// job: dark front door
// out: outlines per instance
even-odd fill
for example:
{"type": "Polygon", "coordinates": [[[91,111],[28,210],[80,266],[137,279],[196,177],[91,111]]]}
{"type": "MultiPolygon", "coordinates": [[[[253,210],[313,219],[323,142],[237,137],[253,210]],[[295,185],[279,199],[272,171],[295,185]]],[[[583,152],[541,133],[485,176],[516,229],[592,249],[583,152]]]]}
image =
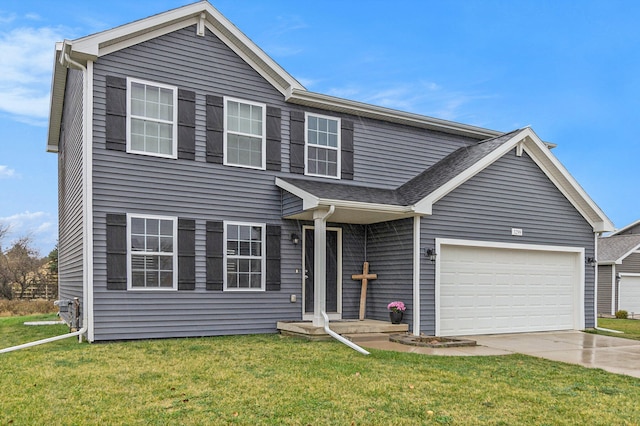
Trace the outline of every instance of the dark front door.
{"type": "MultiPolygon", "coordinates": [[[[336,230],[327,229],[326,234],[327,245],[326,254],[326,278],[327,282],[326,293],[326,312],[329,314],[335,314],[339,313],[338,304],[340,290],[339,269],[339,232],[336,230]]],[[[305,269],[304,291],[305,295],[304,299],[305,303],[304,310],[305,314],[313,315],[314,307],[314,228],[305,228],[304,235],[305,269]]]]}

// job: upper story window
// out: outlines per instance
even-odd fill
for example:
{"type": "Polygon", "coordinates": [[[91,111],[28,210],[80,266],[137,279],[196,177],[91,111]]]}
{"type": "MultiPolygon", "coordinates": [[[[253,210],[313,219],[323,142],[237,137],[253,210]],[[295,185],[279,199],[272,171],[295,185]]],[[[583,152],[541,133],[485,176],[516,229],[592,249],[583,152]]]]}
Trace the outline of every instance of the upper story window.
{"type": "Polygon", "coordinates": [[[340,178],[340,119],[336,118],[306,113],[306,127],[305,131],[306,139],[305,148],[306,168],[305,173],[309,175],[340,178]]]}
{"type": "Polygon", "coordinates": [[[265,228],[264,224],[225,222],[225,269],[226,273],[225,290],[265,290],[265,284],[265,228]]]}
{"type": "Polygon", "coordinates": [[[177,289],[177,219],[173,217],[149,216],[142,216],[128,215],[128,228],[129,284],[129,289],[161,289],[170,290],[177,289]]]}
{"type": "Polygon", "coordinates": [[[266,120],[266,105],[229,98],[225,98],[225,137],[224,142],[225,160],[223,164],[261,169],[265,169],[266,140],[265,136],[266,130],[265,126],[266,120]]]}
{"type": "Polygon", "coordinates": [[[127,119],[127,151],[170,158],[177,158],[177,88],[171,86],[128,78],[127,82],[128,86],[127,119]]]}

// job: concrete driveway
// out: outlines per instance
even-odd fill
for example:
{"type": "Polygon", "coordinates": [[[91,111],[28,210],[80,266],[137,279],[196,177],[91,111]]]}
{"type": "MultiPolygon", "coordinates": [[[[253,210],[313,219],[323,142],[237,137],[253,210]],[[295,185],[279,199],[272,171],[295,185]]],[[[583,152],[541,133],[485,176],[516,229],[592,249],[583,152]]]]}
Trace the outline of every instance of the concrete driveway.
{"type": "Polygon", "coordinates": [[[558,332],[549,332],[469,336],[468,338],[476,341],[480,345],[498,350],[529,355],[556,361],[582,365],[591,368],[599,368],[614,373],[627,375],[640,378],[640,341],[585,333],[577,331],[562,331],[558,332]]]}
{"type": "Polygon", "coordinates": [[[585,333],[578,331],[559,331],[551,332],[464,336],[457,336],[476,341],[478,346],[466,347],[434,348],[411,346],[389,341],[388,335],[379,333],[351,335],[346,336],[359,345],[369,348],[443,356],[487,356],[519,353],[561,362],[577,364],[591,368],[598,368],[614,373],[627,375],[640,378],[640,341],[585,333]]]}

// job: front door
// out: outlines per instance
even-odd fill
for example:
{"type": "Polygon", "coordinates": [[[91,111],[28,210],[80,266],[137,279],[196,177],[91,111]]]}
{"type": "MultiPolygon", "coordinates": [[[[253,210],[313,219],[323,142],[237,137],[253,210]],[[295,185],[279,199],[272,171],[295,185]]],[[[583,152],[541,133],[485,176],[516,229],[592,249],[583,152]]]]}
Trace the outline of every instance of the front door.
{"type": "MultiPolygon", "coordinates": [[[[337,228],[327,228],[326,235],[327,246],[326,251],[326,278],[327,282],[326,293],[326,312],[331,320],[341,319],[342,304],[341,299],[341,229],[337,228]]],[[[303,311],[305,320],[309,320],[313,318],[314,304],[314,227],[304,227],[303,247],[304,253],[304,260],[303,269],[305,273],[303,276],[303,284],[304,302],[303,311]]]]}

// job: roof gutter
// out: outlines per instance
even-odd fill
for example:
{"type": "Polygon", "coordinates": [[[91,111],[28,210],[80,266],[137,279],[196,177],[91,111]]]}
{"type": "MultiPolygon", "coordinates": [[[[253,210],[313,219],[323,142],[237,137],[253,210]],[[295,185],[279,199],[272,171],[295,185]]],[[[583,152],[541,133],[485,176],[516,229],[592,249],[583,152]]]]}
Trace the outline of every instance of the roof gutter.
{"type": "Polygon", "coordinates": [[[505,133],[502,132],[474,126],[402,111],[368,104],[312,92],[302,89],[292,88],[285,100],[295,104],[316,107],[360,116],[418,127],[480,139],[495,137],[505,133]]]}

